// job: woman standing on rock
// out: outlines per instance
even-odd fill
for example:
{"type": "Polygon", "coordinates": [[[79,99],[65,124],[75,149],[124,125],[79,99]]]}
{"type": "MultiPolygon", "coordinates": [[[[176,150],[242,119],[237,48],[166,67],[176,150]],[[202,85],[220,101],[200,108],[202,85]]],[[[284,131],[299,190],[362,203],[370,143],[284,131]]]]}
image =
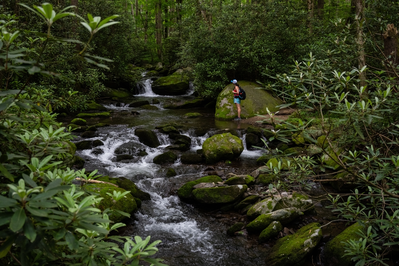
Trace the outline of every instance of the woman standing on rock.
{"type": "Polygon", "coordinates": [[[240,113],[241,115],[241,107],[240,105],[241,101],[239,97],[239,91],[240,93],[239,85],[236,79],[234,79],[231,81],[234,85],[235,86],[233,91],[232,91],[234,95],[234,103],[236,104],[237,108],[238,117],[233,120],[237,120],[235,121],[241,120],[240,113]]]}

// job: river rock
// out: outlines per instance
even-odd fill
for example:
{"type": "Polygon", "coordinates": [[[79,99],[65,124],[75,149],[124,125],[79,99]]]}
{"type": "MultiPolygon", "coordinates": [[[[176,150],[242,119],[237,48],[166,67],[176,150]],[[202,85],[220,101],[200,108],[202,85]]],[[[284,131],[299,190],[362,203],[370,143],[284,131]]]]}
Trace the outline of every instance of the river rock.
{"type": "Polygon", "coordinates": [[[244,228],[245,226],[246,225],[242,222],[238,222],[236,223],[227,230],[227,234],[231,236],[234,236],[236,232],[244,228]]]}
{"type": "Polygon", "coordinates": [[[267,173],[271,170],[267,167],[269,166],[262,166],[258,168],[250,173],[250,175],[256,179],[256,177],[257,179],[259,175],[265,173],[267,173]]]}
{"type": "Polygon", "coordinates": [[[188,109],[198,107],[202,107],[207,102],[203,99],[201,98],[197,98],[193,100],[183,101],[175,101],[164,105],[164,108],[167,109],[188,109]]]}
{"type": "Polygon", "coordinates": [[[189,79],[188,75],[184,71],[180,69],[171,75],[164,77],[162,77],[154,81],[152,85],[152,91],[157,94],[160,95],[185,95],[189,88],[189,79]]]}
{"type": "Polygon", "coordinates": [[[203,160],[202,156],[201,154],[193,153],[189,153],[187,154],[182,154],[181,157],[181,162],[184,164],[198,164],[202,162],[203,160]]]}
{"type": "Polygon", "coordinates": [[[191,138],[187,136],[179,134],[171,133],[170,135],[169,133],[169,137],[174,140],[174,145],[177,147],[173,149],[177,149],[182,151],[186,151],[190,149],[191,145],[191,138]]]}
{"type": "Polygon", "coordinates": [[[195,200],[200,203],[209,204],[224,204],[233,202],[241,198],[246,191],[248,187],[245,185],[235,185],[231,186],[225,186],[206,188],[199,188],[192,191],[195,200]]]}
{"type": "Polygon", "coordinates": [[[228,185],[234,185],[243,184],[250,185],[254,184],[255,179],[252,176],[248,175],[238,175],[230,178],[223,182],[228,185]]]}
{"type": "Polygon", "coordinates": [[[81,150],[90,149],[94,146],[92,146],[93,141],[89,140],[85,141],[83,141],[77,142],[75,143],[77,150],[81,150]]]}
{"type": "Polygon", "coordinates": [[[81,136],[83,138],[92,138],[96,136],[96,132],[94,131],[85,131],[87,132],[83,132],[81,136]]]}
{"type": "Polygon", "coordinates": [[[256,180],[256,183],[262,185],[266,186],[273,182],[276,178],[275,175],[271,174],[260,174],[256,180]]]}
{"type": "Polygon", "coordinates": [[[137,155],[140,151],[144,149],[145,146],[143,144],[135,142],[128,142],[122,144],[115,149],[114,154],[119,155],[137,155]]]}
{"type": "Polygon", "coordinates": [[[305,226],[298,230],[295,234],[284,237],[278,240],[271,250],[270,254],[266,260],[267,265],[276,266],[283,266],[302,265],[304,259],[306,255],[310,253],[318,244],[322,238],[322,231],[319,223],[312,223],[305,226]]]}
{"type": "Polygon", "coordinates": [[[153,162],[156,164],[163,164],[174,163],[177,159],[177,155],[171,151],[167,151],[167,152],[161,154],[155,157],[154,156],[153,162]]]}
{"type": "Polygon", "coordinates": [[[222,180],[219,176],[213,175],[208,176],[202,177],[196,180],[185,183],[183,186],[178,189],[177,194],[181,200],[189,200],[194,198],[192,191],[194,186],[200,183],[205,183],[209,182],[210,183],[215,182],[213,183],[222,182],[222,180]]]}
{"type": "MultiPolygon", "coordinates": [[[[115,210],[121,211],[129,214],[137,211],[138,207],[134,197],[130,194],[125,195],[123,198],[116,202],[110,197],[107,193],[113,194],[113,191],[121,192],[122,193],[126,191],[125,189],[113,186],[109,184],[88,184],[84,185],[84,190],[90,193],[95,194],[103,198],[100,202],[95,205],[103,211],[109,208],[115,210]]],[[[128,217],[126,217],[115,211],[112,211],[109,216],[112,221],[116,223],[121,221],[128,217]]]]}
{"type": "Polygon", "coordinates": [[[323,149],[318,146],[314,144],[310,144],[307,148],[306,151],[307,155],[312,156],[319,154],[323,152],[323,149]]]}
{"type": "MultiPolygon", "coordinates": [[[[246,91],[246,100],[242,101],[242,108],[241,117],[246,118],[253,117],[259,114],[267,114],[266,108],[273,112],[278,111],[277,106],[283,103],[278,99],[274,98],[271,94],[264,90],[256,89],[260,86],[254,82],[243,81],[239,81],[240,86],[246,91]]],[[[233,119],[237,116],[237,112],[235,104],[233,102],[233,97],[232,93],[233,89],[233,84],[230,84],[224,88],[224,89],[218,96],[216,105],[215,118],[225,120],[233,119]]]]}
{"type": "Polygon", "coordinates": [[[145,100],[141,100],[143,101],[136,101],[129,104],[129,107],[140,107],[145,105],[149,105],[150,104],[149,101],[145,100]]]}
{"type": "Polygon", "coordinates": [[[255,146],[256,147],[260,147],[264,146],[263,142],[261,141],[260,137],[252,133],[247,133],[245,138],[246,146],[247,144],[247,149],[250,149],[255,146]]]}
{"type": "Polygon", "coordinates": [[[268,227],[263,230],[259,236],[259,241],[260,243],[265,242],[271,238],[272,238],[278,235],[278,233],[282,231],[283,229],[283,228],[282,224],[278,221],[273,221],[268,227]]]}
{"type": "Polygon", "coordinates": [[[150,200],[151,198],[149,193],[145,192],[138,188],[136,184],[132,181],[131,180],[124,177],[118,177],[117,180],[117,185],[122,188],[128,191],[130,191],[131,195],[135,198],[139,198],[141,200],[150,200]]]}
{"type": "Polygon", "coordinates": [[[326,244],[324,251],[325,256],[330,260],[327,265],[331,266],[335,265],[346,266],[350,266],[355,264],[351,260],[351,256],[345,256],[345,247],[344,242],[351,240],[357,241],[360,237],[358,233],[360,231],[365,231],[365,227],[359,224],[360,223],[355,223],[347,228],[339,234],[326,244]]]}
{"type": "Polygon", "coordinates": [[[150,147],[155,148],[159,146],[160,144],[159,140],[155,133],[152,130],[140,128],[137,128],[135,131],[135,135],[139,137],[139,141],[144,144],[150,147]]]}
{"type": "Polygon", "coordinates": [[[274,221],[280,221],[282,225],[285,225],[289,223],[298,217],[303,214],[299,209],[293,207],[291,208],[282,209],[265,214],[260,215],[253,221],[246,226],[247,230],[251,232],[260,232],[264,230],[267,226],[274,221]]]}
{"type": "Polygon", "coordinates": [[[218,134],[211,137],[205,140],[202,147],[203,149],[203,153],[206,159],[206,163],[211,164],[215,163],[222,160],[233,160],[239,157],[244,149],[243,143],[242,143],[241,139],[229,133],[225,133],[223,134],[218,134]]]}
{"type": "Polygon", "coordinates": [[[252,220],[262,214],[267,214],[272,212],[277,204],[281,199],[281,197],[276,197],[272,198],[268,198],[261,201],[257,203],[250,208],[247,213],[248,218],[252,220]]]}
{"type": "Polygon", "coordinates": [[[258,201],[260,198],[260,196],[258,195],[250,195],[244,199],[236,205],[235,204],[234,209],[239,210],[243,209],[258,201]]]}
{"type": "Polygon", "coordinates": [[[93,101],[94,102],[91,102],[86,105],[88,110],[93,111],[105,111],[108,109],[102,105],[97,103],[93,101]]]}

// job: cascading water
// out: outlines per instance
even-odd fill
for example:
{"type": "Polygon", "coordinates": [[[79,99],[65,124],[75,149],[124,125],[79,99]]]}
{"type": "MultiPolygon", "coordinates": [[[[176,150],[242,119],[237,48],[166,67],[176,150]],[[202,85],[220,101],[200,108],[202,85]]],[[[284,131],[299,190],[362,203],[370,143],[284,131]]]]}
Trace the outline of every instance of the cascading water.
{"type": "MultiPolygon", "coordinates": [[[[140,126],[114,125],[98,129],[96,137],[90,140],[101,140],[103,145],[77,153],[86,160],[85,167],[88,171],[98,169],[101,174],[117,177],[123,176],[135,182],[138,187],[151,195],[151,201],[143,201],[140,209],[133,217],[123,234],[132,236],[137,235],[144,237],[151,236],[152,240],[161,240],[157,257],[165,258],[165,264],[174,265],[264,265],[265,252],[257,244],[248,248],[249,242],[243,237],[237,237],[231,238],[226,235],[226,225],[188,204],[182,202],[173,192],[184,183],[204,176],[207,165],[184,165],[178,160],[174,164],[164,167],[153,163],[154,157],[164,152],[171,143],[167,134],[156,133],[162,145],[156,148],[152,148],[140,143],[138,138],[134,133],[137,127],[145,126],[154,128],[158,124],[181,120],[182,111],[175,111],[160,109],[156,111],[146,111],[140,110],[140,115],[133,120],[140,126]],[[131,155],[133,159],[118,161],[118,154],[122,151],[131,155]],[[166,171],[168,167],[173,167],[178,175],[172,177],[166,177],[166,171]],[[137,152],[144,152],[144,156],[137,156],[137,152]]],[[[201,118],[195,122],[187,121],[187,129],[180,133],[192,138],[190,153],[202,148],[203,142],[218,130],[207,118],[201,118]],[[193,127],[199,125],[208,125],[208,133],[202,136],[197,136],[193,127]]],[[[241,156],[241,165],[254,160],[261,155],[261,151],[252,151],[245,149],[241,156]]],[[[121,104],[117,105],[106,105],[107,108],[113,111],[115,116],[120,112],[129,112],[136,109],[132,108],[127,105],[121,104]]],[[[235,172],[234,168],[225,167],[227,172],[235,172]]],[[[153,96],[145,94],[147,98],[153,96]]]]}

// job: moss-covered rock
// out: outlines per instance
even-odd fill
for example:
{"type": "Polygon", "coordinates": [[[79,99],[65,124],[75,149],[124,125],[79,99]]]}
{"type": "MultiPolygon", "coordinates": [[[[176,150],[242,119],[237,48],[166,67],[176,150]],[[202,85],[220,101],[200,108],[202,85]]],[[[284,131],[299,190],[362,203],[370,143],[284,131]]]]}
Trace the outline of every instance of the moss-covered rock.
{"type": "Polygon", "coordinates": [[[327,136],[325,135],[323,135],[317,138],[317,146],[321,148],[325,148],[323,149],[327,148],[329,144],[328,143],[327,136]]]}
{"type": "Polygon", "coordinates": [[[192,112],[194,113],[186,113],[185,116],[184,114],[185,118],[195,118],[200,117],[203,115],[197,112],[192,112]]]}
{"type": "Polygon", "coordinates": [[[236,175],[226,180],[224,183],[228,185],[235,185],[242,184],[251,185],[253,184],[255,180],[252,176],[248,175],[236,175]]]}
{"type": "Polygon", "coordinates": [[[355,264],[351,260],[351,256],[345,256],[345,247],[344,243],[349,240],[353,240],[357,241],[360,237],[358,233],[365,230],[364,226],[360,225],[359,223],[355,223],[347,228],[339,234],[326,244],[324,252],[327,257],[332,260],[331,265],[350,266],[355,264]]]}
{"type": "Polygon", "coordinates": [[[248,210],[247,215],[250,220],[254,219],[260,215],[263,214],[267,214],[272,212],[277,204],[280,200],[282,198],[278,197],[273,197],[275,198],[268,198],[261,201],[255,204],[248,210]]]}
{"type": "Polygon", "coordinates": [[[262,129],[262,133],[264,137],[269,138],[274,136],[275,135],[271,130],[267,129],[262,129]]]}
{"type": "Polygon", "coordinates": [[[139,189],[134,182],[124,177],[119,177],[118,179],[117,177],[117,182],[118,186],[128,191],[130,191],[131,194],[134,198],[138,198],[142,200],[149,200],[151,199],[150,194],[139,189]]]}
{"type": "Polygon", "coordinates": [[[254,134],[258,136],[258,137],[262,137],[262,129],[258,127],[250,126],[246,129],[246,133],[249,134],[254,134]]]}
{"type": "Polygon", "coordinates": [[[172,177],[177,175],[177,174],[175,170],[176,169],[170,168],[169,167],[166,173],[167,178],[168,177],[172,177]]]}
{"type": "Polygon", "coordinates": [[[183,70],[179,70],[177,71],[171,75],[164,77],[162,77],[158,79],[153,82],[152,87],[153,92],[159,95],[185,95],[189,88],[189,78],[187,74],[183,70]]]}
{"type": "Polygon", "coordinates": [[[80,118],[76,118],[72,120],[71,123],[72,124],[78,125],[81,126],[85,126],[87,125],[87,121],[84,119],[80,118]]]}
{"type": "Polygon", "coordinates": [[[92,138],[96,136],[96,132],[94,131],[85,131],[87,132],[83,132],[81,136],[83,138],[92,138]]]}
{"type": "Polygon", "coordinates": [[[188,200],[194,198],[192,192],[194,186],[200,183],[210,183],[215,182],[213,183],[222,182],[222,180],[219,176],[213,175],[208,176],[202,177],[196,180],[188,182],[178,189],[177,194],[179,197],[179,198],[188,200]]]}
{"type": "Polygon", "coordinates": [[[151,130],[142,128],[137,128],[135,131],[135,135],[139,137],[139,141],[144,144],[150,147],[155,148],[159,146],[160,144],[159,140],[155,133],[151,130]]]}
{"type": "Polygon", "coordinates": [[[102,105],[95,102],[91,102],[87,104],[87,109],[90,110],[94,110],[105,111],[108,109],[102,105]]]}
{"type": "Polygon", "coordinates": [[[260,199],[260,196],[256,195],[251,195],[247,197],[234,206],[234,209],[239,210],[243,209],[252,204],[256,202],[260,199]]]}
{"type": "MultiPolygon", "coordinates": [[[[278,110],[277,106],[281,104],[280,100],[275,98],[265,90],[255,89],[260,86],[254,82],[240,81],[239,83],[242,88],[246,91],[246,100],[242,101],[242,108],[241,117],[244,118],[254,117],[258,114],[267,114],[266,107],[273,112],[278,110]]],[[[237,116],[237,113],[235,105],[233,102],[233,84],[230,84],[224,88],[224,89],[218,96],[216,105],[215,118],[223,120],[228,120],[232,119],[237,116]]]]}
{"type": "Polygon", "coordinates": [[[313,208],[313,203],[311,199],[306,195],[296,192],[295,192],[291,195],[289,195],[281,198],[281,199],[276,205],[273,211],[290,207],[294,207],[300,210],[301,211],[305,211],[309,210],[313,208]]]}
{"type": "Polygon", "coordinates": [[[174,163],[177,159],[178,158],[176,154],[171,151],[167,151],[167,152],[161,154],[154,157],[153,162],[156,164],[165,164],[174,163]]]}
{"type": "Polygon", "coordinates": [[[258,164],[256,165],[265,165],[267,162],[268,161],[272,158],[273,158],[274,155],[270,154],[265,154],[263,155],[257,159],[256,163],[258,164]]]}
{"type": "Polygon", "coordinates": [[[145,100],[141,100],[143,101],[136,101],[129,104],[129,107],[140,107],[145,105],[149,105],[150,104],[149,101],[145,100]]]}
{"type": "MultiPolygon", "coordinates": [[[[137,204],[133,196],[130,194],[125,195],[123,198],[116,202],[110,197],[107,193],[113,194],[113,191],[121,192],[122,193],[126,191],[125,189],[116,187],[108,184],[85,184],[84,188],[87,192],[98,195],[103,198],[100,203],[97,204],[97,207],[102,210],[108,209],[109,208],[114,210],[118,210],[129,214],[134,212],[138,210],[137,204]]],[[[126,217],[117,212],[112,212],[109,219],[115,222],[119,222],[126,218],[126,217]]]]}
{"type": "Polygon", "coordinates": [[[233,236],[235,233],[236,232],[242,229],[246,225],[242,222],[238,222],[236,223],[227,230],[227,234],[231,236],[233,236]]]}
{"type": "Polygon", "coordinates": [[[285,208],[287,209],[283,209],[264,214],[259,215],[257,218],[246,226],[247,230],[251,232],[260,232],[266,228],[271,222],[275,221],[279,221],[282,223],[281,224],[285,225],[289,223],[304,213],[300,212],[297,208],[285,208]]]}
{"type": "Polygon", "coordinates": [[[258,184],[264,185],[268,185],[273,182],[275,182],[273,181],[277,178],[274,175],[270,174],[261,174],[257,177],[256,182],[258,184]]]}
{"type": "Polygon", "coordinates": [[[201,98],[198,98],[196,99],[184,101],[177,101],[166,104],[164,106],[165,109],[188,109],[198,107],[203,107],[206,102],[205,100],[201,98]]]}
{"type": "Polygon", "coordinates": [[[319,154],[323,152],[322,148],[321,148],[318,146],[314,144],[310,144],[306,149],[306,151],[307,155],[312,156],[319,154]]]}
{"type": "Polygon", "coordinates": [[[241,139],[229,133],[222,134],[217,134],[209,138],[204,142],[202,147],[203,149],[203,153],[206,159],[206,163],[211,164],[215,163],[219,161],[228,160],[232,160],[238,158],[244,149],[243,143],[242,143],[241,139]]]}
{"type": "Polygon", "coordinates": [[[245,137],[245,141],[246,143],[247,149],[250,149],[254,147],[260,147],[264,146],[264,144],[261,140],[260,137],[255,134],[251,133],[247,133],[245,137]]]}
{"type": "Polygon", "coordinates": [[[168,126],[162,127],[158,130],[162,133],[169,134],[171,133],[180,134],[179,130],[177,129],[176,128],[176,127],[169,125],[168,126]]]}
{"type": "Polygon", "coordinates": [[[230,186],[226,186],[206,188],[199,188],[192,191],[195,200],[200,203],[209,204],[224,204],[233,202],[241,198],[246,191],[248,187],[245,185],[234,185],[230,186]]]}
{"type": "Polygon", "coordinates": [[[85,161],[85,160],[78,156],[74,156],[73,166],[78,169],[82,169],[84,167],[85,161]]]}
{"type": "Polygon", "coordinates": [[[90,149],[94,146],[92,146],[92,141],[88,140],[87,141],[83,141],[77,142],[75,143],[77,150],[81,150],[90,149]]]}
{"type": "Polygon", "coordinates": [[[86,117],[90,118],[91,117],[110,117],[111,114],[108,112],[104,112],[100,113],[80,113],[76,116],[79,118],[86,117]]]}
{"type": "Polygon", "coordinates": [[[106,97],[113,98],[123,99],[132,98],[132,96],[129,92],[121,90],[112,89],[108,89],[107,91],[102,93],[102,95],[106,97]]]}
{"type": "Polygon", "coordinates": [[[261,243],[265,242],[271,238],[272,238],[278,235],[278,233],[282,231],[283,227],[281,223],[278,221],[273,221],[270,225],[261,232],[259,236],[259,242],[261,243]]]}
{"type": "Polygon", "coordinates": [[[69,123],[68,128],[70,128],[71,131],[80,132],[84,132],[86,130],[86,126],[82,126],[74,124],[70,124],[69,123]]]}
{"type": "Polygon", "coordinates": [[[319,223],[312,223],[305,226],[298,230],[295,234],[284,237],[278,240],[271,250],[267,259],[266,258],[267,265],[280,266],[284,266],[301,265],[305,256],[311,252],[318,244],[322,238],[322,231],[319,223]]]}

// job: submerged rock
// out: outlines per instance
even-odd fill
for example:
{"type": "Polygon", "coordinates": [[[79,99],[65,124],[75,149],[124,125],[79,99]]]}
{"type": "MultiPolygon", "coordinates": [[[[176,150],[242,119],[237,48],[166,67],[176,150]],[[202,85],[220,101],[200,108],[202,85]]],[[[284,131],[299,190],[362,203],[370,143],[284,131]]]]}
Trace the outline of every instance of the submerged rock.
{"type": "Polygon", "coordinates": [[[248,190],[246,185],[234,185],[232,186],[226,186],[206,188],[199,188],[192,191],[195,200],[200,203],[209,204],[224,204],[233,202],[241,198],[244,193],[248,190]]]}
{"type": "Polygon", "coordinates": [[[274,266],[284,266],[301,265],[305,256],[313,250],[318,244],[322,238],[322,231],[319,223],[312,223],[305,226],[300,229],[293,235],[289,235],[278,240],[271,250],[270,254],[266,260],[267,265],[274,266]]]}
{"type": "Polygon", "coordinates": [[[219,161],[228,160],[232,160],[238,158],[241,154],[244,149],[243,143],[242,143],[241,139],[229,133],[222,134],[218,134],[213,136],[204,141],[202,148],[203,148],[203,153],[206,159],[206,163],[211,164],[215,163],[219,161]]]}

